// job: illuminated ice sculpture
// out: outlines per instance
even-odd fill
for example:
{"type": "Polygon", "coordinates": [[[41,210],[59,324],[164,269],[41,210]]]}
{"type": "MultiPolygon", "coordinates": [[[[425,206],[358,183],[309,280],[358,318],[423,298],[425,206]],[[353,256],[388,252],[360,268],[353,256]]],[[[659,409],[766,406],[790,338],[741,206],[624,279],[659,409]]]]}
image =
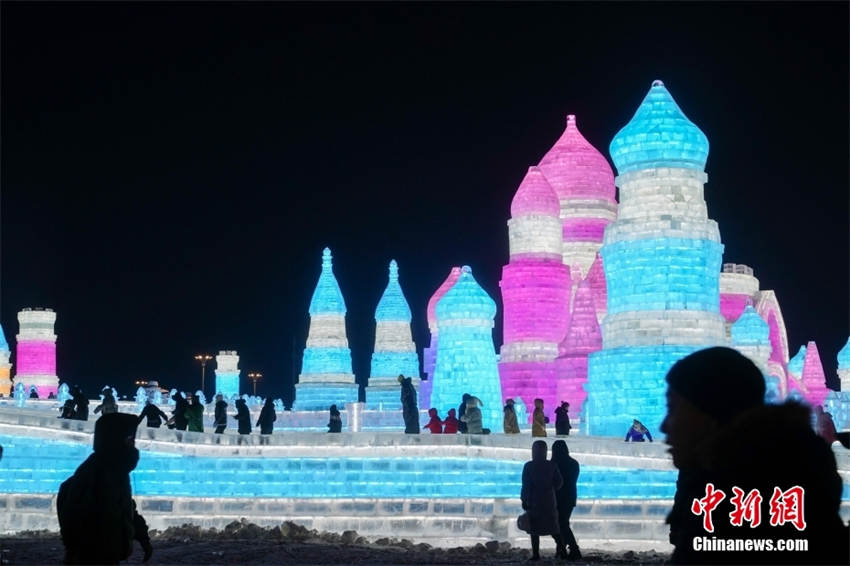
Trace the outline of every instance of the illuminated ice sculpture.
{"type": "Polygon", "coordinates": [[[215,383],[215,390],[216,394],[222,394],[225,399],[234,399],[240,395],[240,370],[238,366],[239,358],[237,351],[221,350],[216,356],[215,383]]]}
{"type": "Polygon", "coordinates": [[[829,392],[824,403],[825,409],[831,413],[837,430],[847,430],[850,426],[850,338],[839,352],[837,356],[838,368],[838,375],[840,382],[839,391],[835,391],[829,392]]]}
{"type": "Polygon", "coordinates": [[[554,410],[557,397],[557,381],[554,361],[558,354],[558,344],[565,335],[569,319],[570,273],[562,258],[560,209],[558,197],[538,167],[530,167],[514,196],[511,206],[511,218],[508,222],[510,261],[503,267],[500,285],[504,308],[504,340],[498,365],[503,395],[507,398],[521,397],[527,406],[534,406],[534,398],[542,398],[548,411],[554,410]]]}
{"type": "Polygon", "coordinates": [[[5,333],[0,325],[0,395],[7,397],[10,397],[12,392],[11,369],[12,366],[9,361],[11,352],[5,337],[5,333]]]}
{"type": "Polygon", "coordinates": [[[566,337],[559,347],[559,357],[556,361],[557,377],[557,401],[567,401],[570,405],[571,415],[577,416],[581,413],[587,394],[584,388],[587,378],[589,355],[602,348],[602,338],[593,295],[592,283],[587,277],[579,285],[574,298],[569,328],[566,337]]]}
{"type": "Polygon", "coordinates": [[[420,382],[419,395],[419,403],[421,408],[430,408],[430,396],[432,387],[434,370],[436,362],[438,345],[438,333],[436,313],[436,304],[456,282],[460,275],[462,267],[452,267],[448,276],[431,297],[427,306],[427,318],[430,334],[430,344],[423,352],[423,372],[425,379],[420,382]]]}
{"type": "Polygon", "coordinates": [[[484,405],[481,409],[484,427],[496,432],[502,430],[502,395],[492,334],[497,305],[475,280],[468,266],[464,266],[457,281],[436,304],[436,313],[439,336],[438,352],[433,380],[430,403],[443,417],[450,408],[457,408],[465,392],[479,398],[484,405]]]}
{"type": "MultiPolygon", "coordinates": [[[[769,336],[770,330],[768,325],[755,310],[752,305],[747,304],[737,320],[730,327],[731,346],[747,357],[757,366],[764,376],[766,388],[765,401],[777,403],[781,398],[780,377],[769,374],[768,362],[771,351],[769,336]]],[[[721,298],[721,312],[723,303],[721,298]]]]}
{"type": "Polygon", "coordinates": [[[321,273],[309,307],[310,325],[299,381],[295,386],[296,392],[293,410],[327,410],[332,403],[342,408],[345,403],[358,402],[358,388],[352,369],[352,360],[347,338],[345,322],[346,305],[333,271],[331,251],[326,247],[323,252],[321,273]]]}
{"type": "Polygon", "coordinates": [[[411,311],[400,286],[398,278],[398,267],[395,260],[391,260],[389,267],[389,280],[375,311],[376,331],[374,351],[371,360],[371,369],[368,384],[365,391],[367,408],[373,409],[394,410],[401,409],[399,375],[411,377],[415,388],[419,388],[419,360],[412,337],[411,326],[411,311]]]}
{"type": "Polygon", "coordinates": [[[32,386],[37,387],[39,398],[47,398],[50,393],[56,394],[58,389],[58,378],[56,374],[56,336],[54,332],[54,326],[56,319],[56,314],[52,309],[26,308],[18,313],[19,333],[16,338],[16,364],[17,368],[16,375],[14,380],[16,384],[21,383],[28,389],[32,386]]]}
{"type": "Polygon", "coordinates": [[[585,410],[588,433],[595,435],[620,436],[635,417],[657,434],[665,412],[665,376],[673,362],[698,349],[727,343],[723,318],[720,313],[719,284],[723,250],[717,224],[708,218],[703,186],[707,179],[704,169],[709,147],[707,137],[684,115],[661,81],[655,81],[631,121],[614,138],[609,148],[619,175],[620,200],[617,220],[606,227],[601,252],[607,283],[607,314],[602,325],[603,349],[590,355],[585,410]]]}
{"type": "Polygon", "coordinates": [[[804,389],[803,394],[806,401],[813,407],[823,405],[829,391],[826,385],[826,378],[817,346],[813,340],[807,343],[801,378],[804,389]]]}

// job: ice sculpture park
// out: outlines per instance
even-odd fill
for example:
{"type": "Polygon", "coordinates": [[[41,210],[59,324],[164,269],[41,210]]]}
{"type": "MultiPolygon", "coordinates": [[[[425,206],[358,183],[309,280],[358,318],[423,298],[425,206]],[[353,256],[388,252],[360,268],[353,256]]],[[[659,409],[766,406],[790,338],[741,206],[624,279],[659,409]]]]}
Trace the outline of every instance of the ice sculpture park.
{"type": "MultiPolygon", "coordinates": [[[[374,349],[363,403],[352,365],[346,326],[345,286],[336,279],[330,248],[317,257],[317,282],[308,311],[310,326],[291,412],[279,408],[273,436],[212,435],[213,405],[207,405],[204,433],[140,427],[137,444],[143,455],[131,478],[137,502],[153,529],[186,523],[219,527],[243,517],[265,526],[291,520],[313,528],[339,532],[352,529],[367,537],[395,536],[447,546],[497,539],[526,546],[527,536],[516,529],[522,464],[531,456],[527,424],[534,398],[544,398],[548,416],[561,400],[570,402],[573,425],[569,451],[582,465],[573,528],[584,548],[669,549],[664,518],[672,505],[676,474],[663,442],[627,444],[622,439],[633,418],[640,419],[658,439],[665,408],[664,374],[675,361],[698,349],[718,345],[732,346],[753,360],[765,375],[768,403],[793,398],[830,411],[839,430],[850,428],[850,340],[838,354],[839,391],[828,390],[818,345],[809,341],[793,356],[776,292],[761,288],[753,267],[724,261],[721,230],[710,217],[706,199],[708,138],[687,118],[662,81],[655,81],[631,120],[613,137],[609,149],[617,177],[605,157],[581,135],[575,115],[568,116],[564,133],[526,174],[513,198],[507,222],[509,261],[503,268],[498,298],[481,287],[469,266],[446,266],[447,276],[426,305],[409,305],[404,293],[404,277],[414,269],[389,261],[386,286],[376,307],[374,349]],[[432,406],[444,417],[467,392],[481,399],[483,420],[491,435],[404,434],[397,375],[413,377],[423,425],[432,406]],[[518,435],[501,435],[502,404],[507,397],[515,399],[524,431],[518,435]],[[421,357],[411,334],[412,308],[426,314],[431,337],[421,357]],[[343,433],[325,434],[330,404],[342,410],[343,433]],[[501,311],[504,342],[497,351],[492,330],[501,311]]],[[[0,532],[57,528],[54,499],[59,485],[90,452],[94,415],[87,421],[56,419],[58,409],[70,393],[57,377],[55,311],[26,308],[18,314],[14,380],[6,335],[0,330],[0,439],[5,451],[0,467],[0,532]]],[[[216,358],[215,390],[231,401],[242,395],[256,419],[262,401],[252,396],[236,350],[222,350],[216,358]]],[[[170,413],[170,396],[140,389],[119,403],[123,412],[138,412],[149,399],[170,413]]],[[[850,451],[833,446],[844,483],[842,517],[850,519],[850,451]]]]}

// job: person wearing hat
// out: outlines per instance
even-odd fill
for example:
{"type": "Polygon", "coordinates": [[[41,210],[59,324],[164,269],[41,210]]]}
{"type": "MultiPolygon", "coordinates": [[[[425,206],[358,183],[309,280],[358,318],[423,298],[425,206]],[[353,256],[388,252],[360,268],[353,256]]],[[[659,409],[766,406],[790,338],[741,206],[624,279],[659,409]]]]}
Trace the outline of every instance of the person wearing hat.
{"type": "Polygon", "coordinates": [[[109,413],[97,420],[94,433],[94,451],[60,487],[57,498],[57,510],[61,536],[65,549],[65,564],[116,564],[132,555],[133,540],[139,541],[144,551],[144,562],[149,561],[153,550],[150,542],[146,521],[137,513],[131,492],[129,474],[138,464],[139,452],[134,443],[139,418],[135,415],[122,413],[109,413]]]}
{"type": "Polygon", "coordinates": [[[406,377],[400,374],[398,380],[401,386],[400,397],[402,408],[406,434],[420,434],[419,413],[417,399],[417,393],[412,381],[412,377],[406,377]]]}
{"type": "Polygon", "coordinates": [[[713,347],[695,352],[676,362],[667,374],[667,414],[661,425],[674,464],[679,471],[673,507],[667,519],[674,550],[670,561],[674,564],[707,564],[724,563],[747,564],[847,564],[850,559],[850,531],[838,515],[842,486],[832,449],[811,429],[809,408],[794,402],[777,405],[764,405],[765,383],[763,375],[753,362],[735,350],[723,347],[713,347]],[[734,487],[747,496],[756,489],[762,500],[751,499],[760,509],[760,524],[753,526],[753,520],[745,519],[741,525],[733,525],[731,512],[736,510],[734,487]],[[807,550],[787,552],[727,549],[719,547],[731,538],[777,547],[780,540],[806,539],[807,550]],[[779,516],[776,491],[785,492],[795,487],[803,488],[798,511],[802,521],[786,521],[779,516]],[[712,513],[713,532],[704,527],[704,503],[708,498],[708,483],[725,494],[712,513]]]}
{"type": "Polygon", "coordinates": [[[505,434],[519,434],[520,432],[516,413],[514,405],[515,404],[514,399],[509,398],[505,401],[505,405],[503,409],[503,430],[505,434]]]}

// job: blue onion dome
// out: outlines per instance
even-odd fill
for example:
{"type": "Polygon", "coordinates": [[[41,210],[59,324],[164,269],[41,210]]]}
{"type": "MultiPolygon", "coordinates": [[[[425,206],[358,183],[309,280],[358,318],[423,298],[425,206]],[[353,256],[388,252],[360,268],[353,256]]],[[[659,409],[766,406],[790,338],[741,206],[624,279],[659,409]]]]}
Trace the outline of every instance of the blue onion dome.
{"type": "Polygon", "coordinates": [[[630,171],[661,167],[674,167],[704,170],[709,150],[709,143],[704,133],[685,116],[662,82],[656,79],[629,123],[619,131],[612,141],[609,148],[612,159],[620,175],[630,171]]]}
{"type": "Polygon", "coordinates": [[[436,308],[438,326],[440,321],[452,319],[481,320],[492,320],[496,313],[496,303],[477,282],[473,277],[469,266],[462,266],[461,274],[457,281],[438,302],[436,308]]]}
{"type": "Polygon", "coordinates": [[[733,345],[769,345],[769,334],[770,330],[768,325],[755,310],[751,305],[747,305],[744,311],[738,319],[731,327],[731,340],[733,345]]]}
{"type": "Polygon", "coordinates": [[[310,315],[323,314],[339,314],[343,315],[347,312],[341,291],[333,273],[332,260],[331,252],[329,248],[324,248],[323,253],[321,273],[316,288],[312,297],[309,309],[310,315]]]}
{"type": "Polygon", "coordinates": [[[806,346],[804,345],[800,347],[800,348],[797,354],[792,358],[790,360],[787,365],[789,371],[799,378],[802,374],[802,371],[806,355],[806,346]]]}
{"type": "Polygon", "coordinates": [[[844,346],[839,352],[837,356],[838,364],[838,369],[850,369],[850,337],[847,342],[844,346]]]}
{"type": "Polygon", "coordinates": [[[0,351],[10,352],[10,350],[7,342],[5,336],[5,334],[2,328],[2,325],[0,325],[0,351]]]}
{"type": "Polygon", "coordinates": [[[398,281],[398,268],[396,260],[391,260],[389,267],[389,282],[377,306],[375,316],[376,321],[401,321],[410,322],[411,318],[411,312],[398,281]]]}

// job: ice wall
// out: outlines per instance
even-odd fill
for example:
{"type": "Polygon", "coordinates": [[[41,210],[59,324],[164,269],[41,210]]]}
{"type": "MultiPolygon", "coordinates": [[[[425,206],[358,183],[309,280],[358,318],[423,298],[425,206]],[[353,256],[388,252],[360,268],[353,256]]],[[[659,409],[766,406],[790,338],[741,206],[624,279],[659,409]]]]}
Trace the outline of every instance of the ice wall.
{"type": "Polygon", "coordinates": [[[436,310],[437,303],[450,288],[455,284],[461,273],[461,267],[452,267],[448,276],[431,297],[427,306],[427,318],[430,334],[430,343],[423,353],[423,372],[426,379],[420,382],[419,397],[420,407],[430,407],[430,398],[437,355],[438,343],[438,332],[436,310]]]}
{"type": "Polygon", "coordinates": [[[829,390],[826,386],[826,380],[824,371],[817,346],[814,341],[810,341],[807,345],[802,371],[802,383],[805,389],[804,396],[807,402],[813,407],[823,404],[829,390]]]}
{"type": "Polygon", "coordinates": [[[36,386],[40,397],[45,398],[51,393],[56,394],[59,385],[56,373],[56,336],[54,332],[54,326],[56,319],[56,313],[51,309],[34,309],[26,308],[18,313],[19,331],[17,336],[16,357],[17,372],[14,380],[16,384],[23,383],[28,390],[31,386],[36,386]]]}
{"type": "Polygon", "coordinates": [[[573,303],[572,315],[566,336],[560,347],[560,357],[556,360],[557,376],[557,403],[564,401],[569,402],[571,415],[575,417],[580,416],[587,394],[584,387],[587,380],[588,364],[588,355],[602,348],[602,337],[595,306],[591,281],[586,278],[579,285],[573,303]]]}

